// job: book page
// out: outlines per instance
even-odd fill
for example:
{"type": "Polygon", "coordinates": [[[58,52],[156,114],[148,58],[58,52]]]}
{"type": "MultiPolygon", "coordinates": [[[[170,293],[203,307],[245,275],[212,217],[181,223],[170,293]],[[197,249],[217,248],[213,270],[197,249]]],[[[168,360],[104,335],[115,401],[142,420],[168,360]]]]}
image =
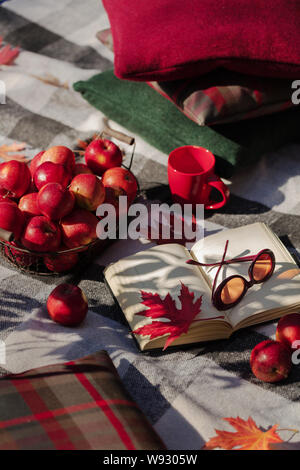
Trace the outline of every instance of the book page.
{"type": "MultiPolygon", "coordinates": [[[[153,247],[122,259],[106,268],[105,277],[112,291],[123,311],[132,330],[152,322],[152,319],[135,314],[148,308],[141,303],[141,290],[148,292],[157,293],[164,298],[169,292],[174,299],[178,308],[182,308],[178,297],[183,282],[195,295],[194,300],[202,296],[201,312],[194,318],[211,319],[221,314],[211,305],[211,291],[206,283],[202,278],[198,267],[186,264],[186,260],[190,258],[189,253],[183,246],[176,244],[168,244],[153,247]]],[[[135,335],[142,349],[149,341],[149,337],[135,335]]],[[[192,322],[189,331],[194,327],[200,327],[201,322],[192,322]]],[[[224,322],[224,318],[219,321],[224,322]]]]}
{"type": "MultiPolygon", "coordinates": [[[[229,240],[226,259],[254,255],[264,248],[269,248],[274,252],[276,264],[272,277],[264,283],[254,285],[249,289],[240,303],[230,310],[226,311],[227,317],[234,328],[248,317],[266,311],[286,307],[300,303],[300,270],[288,251],[277,237],[265,224],[257,223],[233,229],[225,230],[197,242],[191,251],[195,259],[201,262],[208,263],[219,262],[222,258],[226,241],[229,240]]],[[[251,261],[223,266],[219,274],[217,285],[225,278],[234,274],[239,274],[249,280],[248,271],[251,261]]],[[[218,267],[202,267],[212,284],[218,267]]]]}

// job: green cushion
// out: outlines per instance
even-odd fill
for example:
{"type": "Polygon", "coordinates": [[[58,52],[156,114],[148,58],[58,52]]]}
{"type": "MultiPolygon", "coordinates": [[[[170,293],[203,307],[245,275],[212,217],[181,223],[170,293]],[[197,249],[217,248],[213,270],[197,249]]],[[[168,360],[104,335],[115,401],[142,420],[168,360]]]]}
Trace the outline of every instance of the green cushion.
{"type": "Polygon", "coordinates": [[[221,176],[230,176],[234,168],[239,164],[246,164],[254,161],[264,153],[274,150],[283,144],[298,140],[300,137],[298,121],[299,122],[300,107],[275,114],[250,120],[210,127],[201,127],[182,114],[173,104],[158,94],[144,83],[139,83],[117,79],[112,70],[95,75],[87,81],[79,81],[74,84],[74,89],[80,92],[87,101],[101,111],[109,118],[123,126],[130,131],[139,135],[159,150],[167,154],[176,147],[189,144],[202,146],[209,149],[217,158],[217,170],[221,176]]]}

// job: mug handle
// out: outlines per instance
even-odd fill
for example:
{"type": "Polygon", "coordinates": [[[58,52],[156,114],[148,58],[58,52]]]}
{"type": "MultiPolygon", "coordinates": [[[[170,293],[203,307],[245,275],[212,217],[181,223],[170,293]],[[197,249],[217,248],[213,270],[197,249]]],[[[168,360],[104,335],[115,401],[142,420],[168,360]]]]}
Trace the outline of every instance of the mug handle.
{"type": "Polygon", "coordinates": [[[205,209],[209,209],[209,210],[222,208],[228,201],[229,200],[230,192],[228,188],[219,177],[215,175],[215,180],[209,181],[208,184],[218,190],[221,194],[223,199],[219,202],[215,202],[211,201],[209,202],[205,205],[205,209]]]}

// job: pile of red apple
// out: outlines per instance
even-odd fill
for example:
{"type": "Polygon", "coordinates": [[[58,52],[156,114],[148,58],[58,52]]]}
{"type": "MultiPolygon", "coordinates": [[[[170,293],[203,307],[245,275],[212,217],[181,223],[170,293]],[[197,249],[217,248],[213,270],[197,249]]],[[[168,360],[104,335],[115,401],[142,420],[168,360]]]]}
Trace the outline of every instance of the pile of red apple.
{"type": "Polygon", "coordinates": [[[250,364],[252,371],[257,378],[265,382],[269,382],[271,383],[280,381],[288,377],[292,366],[292,355],[295,350],[300,349],[300,313],[295,313],[291,314],[287,314],[279,320],[276,331],[276,341],[271,339],[263,341],[255,346],[251,353],[250,364]]]}
{"type": "Polygon", "coordinates": [[[39,153],[34,157],[29,166],[22,162],[12,160],[0,164],[0,228],[13,233],[13,239],[5,249],[5,255],[23,267],[32,264],[34,257],[21,249],[43,254],[43,262],[49,270],[59,272],[70,270],[78,261],[78,252],[97,239],[96,228],[99,221],[96,215],[96,208],[106,201],[118,208],[119,195],[127,195],[129,205],[137,195],[137,181],[130,171],[122,167],[122,153],[117,145],[106,139],[95,139],[85,149],[85,163],[76,163],[73,151],[64,146],[55,146],[39,153]],[[58,254],[57,252],[66,251],[74,248],[75,251],[58,254]]]}

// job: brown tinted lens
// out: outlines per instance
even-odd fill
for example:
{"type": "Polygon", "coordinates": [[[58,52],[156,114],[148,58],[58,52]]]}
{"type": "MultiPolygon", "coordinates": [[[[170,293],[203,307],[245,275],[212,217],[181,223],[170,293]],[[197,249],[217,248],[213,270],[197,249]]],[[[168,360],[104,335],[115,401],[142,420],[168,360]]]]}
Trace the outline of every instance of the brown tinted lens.
{"type": "Polygon", "coordinates": [[[240,298],[243,293],[245,284],[242,278],[238,277],[235,277],[229,280],[228,280],[226,284],[223,288],[221,292],[221,301],[225,304],[230,304],[235,302],[240,298]]]}
{"type": "Polygon", "coordinates": [[[253,267],[253,272],[252,270],[254,280],[257,281],[261,281],[265,279],[270,273],[273,265],[271,256],[267,253],[263,253],[256,261],[253,267]]]}

